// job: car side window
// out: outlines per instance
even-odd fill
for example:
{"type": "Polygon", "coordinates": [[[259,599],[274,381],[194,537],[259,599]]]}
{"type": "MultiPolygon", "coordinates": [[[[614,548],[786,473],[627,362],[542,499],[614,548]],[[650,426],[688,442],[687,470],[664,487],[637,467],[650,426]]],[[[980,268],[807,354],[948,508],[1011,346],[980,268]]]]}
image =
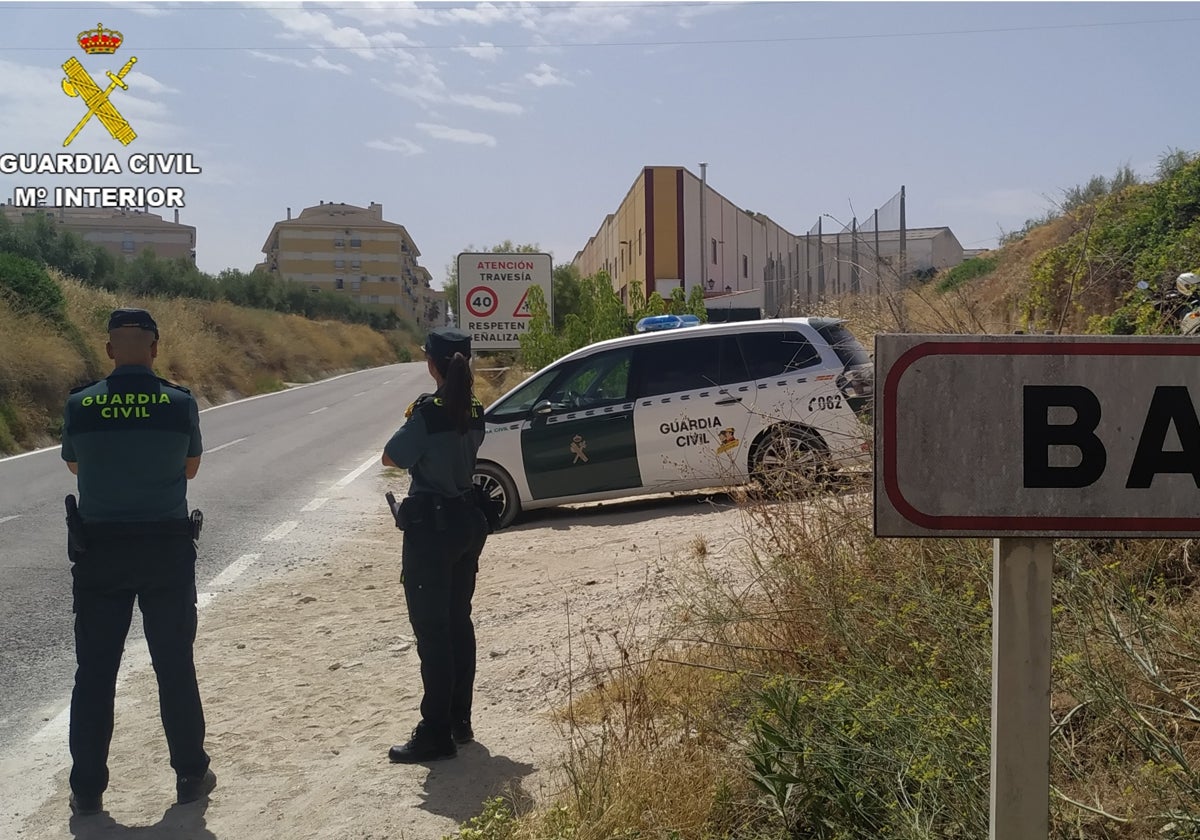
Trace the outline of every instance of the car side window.
{"type": "Polygon", "coordinates": [[[754,379],[764,379],[789,373],[819,364],[821,360],[820,352],[797,330],[781,331],[754,331],[741,334],[738,338],[750,376],[754,379]]]}
{"type": "Polygon", "coordinates": [[[751,380],[741,350],[734,335],[693,338],[647,344],[638,348],[638,368],[641,381],[637,395],[643,397],[705,389],[751,380]]]}
{"type": "Polygon", "coordinates": [[[597,407],[625,401],[628,397],[630,374],[633,353],[631,348],[606,351],[582,360],[550,389],[545,396],[557,408],[576,410],[597,407]]]}
{"type": "Polygon", "coordinates": [[[638,393],[642,397],[710,388],[717,385],[720,373],[720,338],[704,337],[657,342],[639,346],[639,368],[641,381],[638,393]]]}

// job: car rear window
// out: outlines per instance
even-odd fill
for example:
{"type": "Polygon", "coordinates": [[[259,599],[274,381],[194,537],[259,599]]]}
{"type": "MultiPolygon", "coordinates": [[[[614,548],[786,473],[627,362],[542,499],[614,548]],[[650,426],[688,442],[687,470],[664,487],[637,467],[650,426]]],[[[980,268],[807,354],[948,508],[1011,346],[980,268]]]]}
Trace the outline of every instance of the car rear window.
{"type": "Polygon", "coordinates": [[[871,364],[870,355],[853,334],[840,323],[833,323],[817,327],[818,333],[822,336],[835,352],[843,364],[848,367],[860,365],[871,364]]]}
{"type": "Polygon", "coordinates": [[[751,379],[763,379],[810,367],[820,362],[820,355],[816,348],[800,333],[794,330],[781,331],[753,331],[740,334],[738,339],[751,379]]]}

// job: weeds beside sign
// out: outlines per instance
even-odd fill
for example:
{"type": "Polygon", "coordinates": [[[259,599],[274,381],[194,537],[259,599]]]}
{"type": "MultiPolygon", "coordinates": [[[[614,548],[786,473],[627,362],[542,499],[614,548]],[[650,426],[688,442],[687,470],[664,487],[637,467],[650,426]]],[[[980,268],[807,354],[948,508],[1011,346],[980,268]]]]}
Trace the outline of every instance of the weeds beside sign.
{"type": "Polygon", "coordinates": [[[1200,341],[1169,337],[879,335],[875,340],[878,400],[875,459],[875,532],[877,536],[1083,537],[1088,536],[1179,537],[1200,535],[1200,426],[1195,403],[1200,397],[1200,341]]]}

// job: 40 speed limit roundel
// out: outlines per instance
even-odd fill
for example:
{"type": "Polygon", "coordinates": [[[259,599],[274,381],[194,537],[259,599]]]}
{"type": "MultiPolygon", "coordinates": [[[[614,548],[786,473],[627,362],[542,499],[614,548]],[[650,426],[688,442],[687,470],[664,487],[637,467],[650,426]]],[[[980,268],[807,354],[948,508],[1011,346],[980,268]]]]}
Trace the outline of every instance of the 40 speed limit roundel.
{"type": "Polygon", "coordinates": [[[466,310],[473,316],[479,318],[485,318],[493,314],[498,306],[498,297],[488,286],[476,286],[469,291],[466,300],[466,310]]]}

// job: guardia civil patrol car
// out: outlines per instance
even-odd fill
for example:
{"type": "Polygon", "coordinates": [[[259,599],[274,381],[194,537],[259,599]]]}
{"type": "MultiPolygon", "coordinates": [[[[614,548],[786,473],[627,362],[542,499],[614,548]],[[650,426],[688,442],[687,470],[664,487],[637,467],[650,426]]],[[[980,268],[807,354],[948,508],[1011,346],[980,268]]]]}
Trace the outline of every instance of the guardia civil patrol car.
{"type": "Polygon", "coordinates": [[[739,485],[785,476],[789,482],[816,480],[839,466],[865,463],[870,457],[869,413],[874,390],[874,363],[865,349],[839,318],[796,318],[700,325],[693,316],[659,316],[640,320],[637,335],[603,341],[575,351],[534,374],[486,409],[486,437],[478,455],[475,480],[502,509],[501,524],[506,527],[524,510],[628,496],[739,485]]]}

